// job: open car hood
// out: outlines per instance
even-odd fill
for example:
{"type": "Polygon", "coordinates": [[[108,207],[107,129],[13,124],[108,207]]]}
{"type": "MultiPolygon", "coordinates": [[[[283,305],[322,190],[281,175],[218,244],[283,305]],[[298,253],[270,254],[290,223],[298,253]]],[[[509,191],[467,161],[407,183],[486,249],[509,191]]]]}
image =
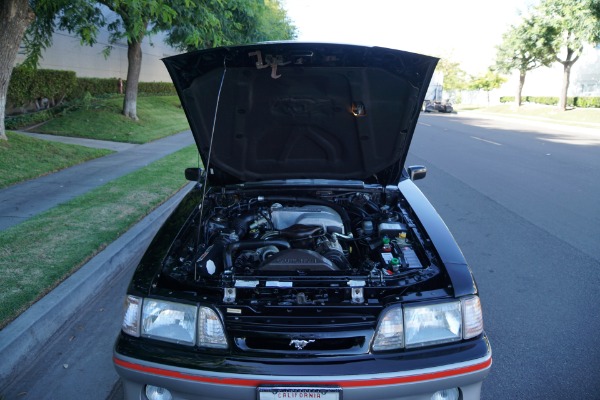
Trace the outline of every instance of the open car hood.
{"type": "Polygon", "coordinates": [[[329,179],[358,180],[385,185],[398,183],[404,162],[430,80],[438,60],[432,57],[391,49],[348,45],[290,42],[282,42],[209,49],[173,56],[163,60],[172,78],[186,114],[203,162],[208,167],[210,183],[217,185],[244,182],[289,179],[329,179]]]}

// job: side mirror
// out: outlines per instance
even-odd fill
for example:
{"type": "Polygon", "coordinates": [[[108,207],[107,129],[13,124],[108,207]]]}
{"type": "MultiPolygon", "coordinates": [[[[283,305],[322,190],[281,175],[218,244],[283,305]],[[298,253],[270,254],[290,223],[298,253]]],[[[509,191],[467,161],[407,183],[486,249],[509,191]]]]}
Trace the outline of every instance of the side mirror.
{"type": "Polygon", "coordinates": [[[409,174],[410,179],[413,181],[425,178],[426,177],[427,169],[425,166],[417,165],[413,166],[409,166],[407,169],[409,174]]]}
{"type": "Polygon", "coordinates": [[[204,171],[202,168],[186,168],[185,171],[185,178],[190,181],[196,182],[200,181],[204,171]]]}

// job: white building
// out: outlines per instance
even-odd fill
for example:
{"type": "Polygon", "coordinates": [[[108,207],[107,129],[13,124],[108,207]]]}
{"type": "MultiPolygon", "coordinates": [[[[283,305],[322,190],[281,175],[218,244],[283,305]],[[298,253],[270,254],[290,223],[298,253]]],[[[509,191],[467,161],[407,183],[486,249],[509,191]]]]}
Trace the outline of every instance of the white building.
{"type": "MultiPolygon", "coordinates": [[[[109,44],[109,33],[103,28],[99,33],[96,44],[92,46],[82,45],[77,36],[64,31],[58,31],[53,34],[53,45],[44,52],[38,68],[44,69],[67,70],[75,71],[78,77],[115,78],[126,78],[128,65],[127,54],[127,44],[124,39],[118,43],[114,44],[109,57],[105,58],[102,52],[109,44]]],[[[159,34],[143,40],[142,47],[142,63],[140,81],[145,82],[171,82],[170,77],[161,60],[162,58],[177,54],[178,51],[165,44],[163,40],[164,36],[159,34]]],[[[25,57],[23,50],[17,56],[16,64],[22,63],[25,57]]]]}

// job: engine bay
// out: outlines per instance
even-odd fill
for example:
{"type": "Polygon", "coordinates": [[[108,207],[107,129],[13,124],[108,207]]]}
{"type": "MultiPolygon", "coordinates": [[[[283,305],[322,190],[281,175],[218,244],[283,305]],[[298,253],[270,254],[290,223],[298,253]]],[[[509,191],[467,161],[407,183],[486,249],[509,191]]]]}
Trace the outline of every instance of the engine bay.
{"type": "Polygon", "coordinates": [[[164,261],[163,277],[191,289],[222,296],[224,303],[232,303],[245,297],[257,302],[266,301],[301,303],[328,302],[334,299],[362,304],[369,297],[378,297],[371,289],[384,289],[387,295],[404,293],[407,288],[422,290],[437,288],[441,286],[439,263],[428,242],[412,219],[408,207],[402,207],[403,199],[398,191],[290,191],[288,196],[265,191],[260,193],[246,191],[208,192],[187,227],[183,229],[170,253],[179,255],[178,259],[168,256],[164,261]]]}

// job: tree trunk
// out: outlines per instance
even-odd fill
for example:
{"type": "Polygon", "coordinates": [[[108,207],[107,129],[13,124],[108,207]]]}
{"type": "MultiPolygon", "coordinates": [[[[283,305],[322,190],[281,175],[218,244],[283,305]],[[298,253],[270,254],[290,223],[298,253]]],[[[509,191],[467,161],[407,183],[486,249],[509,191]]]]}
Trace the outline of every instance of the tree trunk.
{"type": "Polygon", "coordinates": [[[141,43],[143,39],[143,36],[136,40],[130,40],[128,43],[128,68],[126,86],[126,91],[123,106],[123,114],[128,117],[134,120],[138,121],[137,112],[137,99],[140,73],[141,71],[142,58],[141,43]]]}
{"type": "Polygon", "coordinates": [[[525,81],[526,73],[525,71],[520,71],[519,82],[517,94],[515,100],[517,107],[520,107],[522,103],[522,90],[524,86],[525,81]]]}
{"type": "MultiPolygon", "coordinates": [[[[559,100],[559,110],[566,111],[567,103],[567,98],[568,90],[570,82],[570,74],[572,65],[577,61],[582,51],[582,48],[580,48],[576,51],[567,46],[567,55],[564,61],[557,57],[556,60],[562,64],[564,68],[563,71],[563,81],[561,89],[561,94],[559,100]],[[577,53],[577,54],[573,59],[572,56],[577,53]]],[[[570,31],[569,34],[570,37],[570,31]]]]}
{"type": "Polygon", "coordinates": [[[562,63],[564,67],[563,74],[563,80],[561,89],[561,93],[559,101],[559,110],[566,111],[567,103],[567,95],[570,82],[570,73],[573,62],[571,61],[566,61],[562,63]]]}
{"type": "Polygon", "coordinates": [[[4,123],[8,88],[17,53],[25,31],[35,16],[29,6],[28,0],[3,0],[0,6],[0,140],[7,140],[4,123]]]}

